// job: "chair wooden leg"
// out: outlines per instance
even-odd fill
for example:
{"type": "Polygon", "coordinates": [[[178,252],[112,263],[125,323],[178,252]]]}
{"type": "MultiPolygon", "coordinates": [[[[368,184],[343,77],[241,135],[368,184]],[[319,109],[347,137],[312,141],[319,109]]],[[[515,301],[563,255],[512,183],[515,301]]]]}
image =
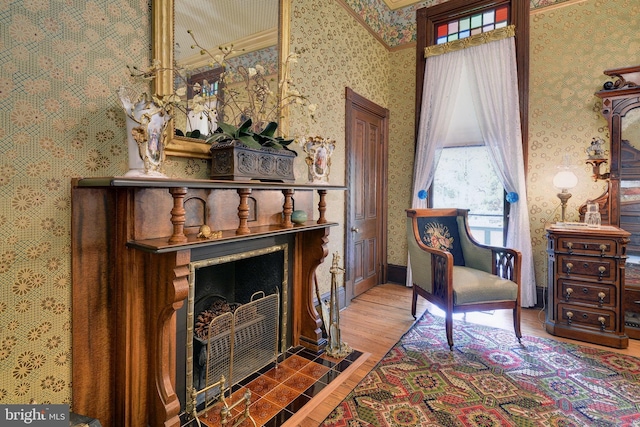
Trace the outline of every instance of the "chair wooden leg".
{"type": "Polygon", "coordinates": [[[518,304],[513,310],[513,314],[514,330],[519,343],[521,343],[521,339],[522,335],[520,327],[521,319],[521,310],[518,302],[518,304]]]}
{"type": "Polygon", "coordinates": [[[413,286],[412,302],[411,313],[415,321],[416,317],[417,303],[417,299],[418,295],[416,289],[416,285],[413,286]]]}
{"type": "Polygon", "coordinates": [[[445,325],[447,341],[451,352],[453,349],[453,320],[452,313],[446,313],[445,316],[445,325]]]}

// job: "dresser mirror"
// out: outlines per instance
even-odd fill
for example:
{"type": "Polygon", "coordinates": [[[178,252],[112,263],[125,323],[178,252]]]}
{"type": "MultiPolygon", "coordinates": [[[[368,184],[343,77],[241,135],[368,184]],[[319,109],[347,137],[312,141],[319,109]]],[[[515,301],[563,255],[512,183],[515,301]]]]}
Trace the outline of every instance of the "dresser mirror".
{"type": "Polygon", "coordinates": [[[606,70],[605,74],[616,80],[605,83],[604,89],[595,94],[602,99],[602,113],[608,122],[610,138],[610,179],[608,193],[609,204],[608,211],[610,223],[631,233],[630,241],[627,247],[627,259],[625,277],[624,305],[626,332],[630,338],[640,339],[640,66],[606,70]]]}
{"type": "MultiPolygon", "coordinates": [[[[290,0],[218,0],[214,1],[200,0],[158,0],[153,2],[152,34],[153,38],[153,58],[157,59],[163,64],[176,64],[201,71],[207,67],[208,60],[196,50],[190,48],[194,44],[187,30],[191,30],[200,44],[215,54],[219,53],[218,47],[233,45],[233,49],[244,54],[266,51],[277,63],[277,81],[281,80],[283,71],[281,66],[289,50],[289,34],[290,0]]],[[[168,143],[165,151],[167,155],[197,158],[209,158],[209,146],[201,140],[179,136],[183,131],[176,133],[176,128],[186,127],[187,117],[177,115],[167,128],[168,143]]],[[[165,95],[173,93],[177,83],[171,70],[159,71],[154,83],[156,95],[165,95]]],[[[287,127],[287,111],[282,111],[279,126],[281,132],[286,133],[287,127]]]]}

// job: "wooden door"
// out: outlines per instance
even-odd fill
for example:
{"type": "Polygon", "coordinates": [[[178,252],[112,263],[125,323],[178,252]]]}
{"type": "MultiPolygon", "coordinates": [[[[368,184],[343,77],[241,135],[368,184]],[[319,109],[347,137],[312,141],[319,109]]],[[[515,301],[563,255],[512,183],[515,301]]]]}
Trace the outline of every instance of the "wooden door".
{"type": "Polygon", "coordinates": [[[388,110],[383,108],[360,96],[347,87],[346,94],[346,135],[347,157],[347,198],[346,257],[347,296],[353,298],[373,287],[386,281],[386,231],[387,227],[386,208],[387,141],[388,135],[388,110]]]}

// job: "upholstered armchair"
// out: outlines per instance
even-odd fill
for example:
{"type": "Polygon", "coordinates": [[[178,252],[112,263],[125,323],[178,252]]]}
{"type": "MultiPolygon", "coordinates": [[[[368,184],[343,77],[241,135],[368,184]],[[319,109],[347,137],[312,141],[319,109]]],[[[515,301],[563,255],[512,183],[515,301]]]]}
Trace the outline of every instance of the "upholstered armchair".
{"type": "Polygon", "coordinates": [[[417,296],[421,296],[445,312],[445,324],[447,341],[451,350],[453,349],[453,313],[501,309],[511,309],[513,313],[513,323],[516,336],[519,342],[521,338],[520,323],[520,279],[521,253],[516,250],[479,244],[471,236],[467,222],[468,210],[449,208],[445,209],[417,209],[407,210],[407,234],[413,286],[412,315],[416,317],[417,296]]]}

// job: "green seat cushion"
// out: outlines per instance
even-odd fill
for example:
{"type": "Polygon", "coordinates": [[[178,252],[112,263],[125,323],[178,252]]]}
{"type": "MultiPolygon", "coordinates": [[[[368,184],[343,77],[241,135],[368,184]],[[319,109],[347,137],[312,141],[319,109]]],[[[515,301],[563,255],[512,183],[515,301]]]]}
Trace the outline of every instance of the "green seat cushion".
{"type": "Polygon", "coordinates": [[[483,271],[461,266],[454,266],[453,271],[454,306],[495,301],[515,301],[517,297],[518,285],[514,282],[483,271]]]}

